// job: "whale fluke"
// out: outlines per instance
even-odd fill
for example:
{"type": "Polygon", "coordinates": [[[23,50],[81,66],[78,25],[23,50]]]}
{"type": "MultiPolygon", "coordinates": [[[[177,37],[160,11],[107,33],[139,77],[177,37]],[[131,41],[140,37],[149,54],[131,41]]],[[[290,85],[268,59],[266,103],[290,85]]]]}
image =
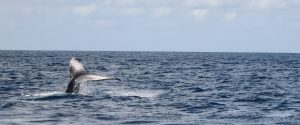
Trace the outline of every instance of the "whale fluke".
{"type": "Polygon", "coordinates": [[[78,58],[73,57],[73,59],[72,57],[69,63],[69,69],[70,75],[70,79],[74,78],[74,77],[79,75],[82,74],[86,74],[87,72],[83,66],[80,62],[81,60],[78,58]]]}
{"type": "Polygon", "coordinates": [[[115,77],[111,77],[101,76],[93,74],[90,74],[88,73],[80,62],[81,60],[78,58],[72,57],[69,63],[70,79],[68,86],[66,90],[66,93],[77,93],[79,91],[80,87],[80,83],[91,80],[97,81],[104,80],[119,80],[120,82],[120,79],[115,77]]]}

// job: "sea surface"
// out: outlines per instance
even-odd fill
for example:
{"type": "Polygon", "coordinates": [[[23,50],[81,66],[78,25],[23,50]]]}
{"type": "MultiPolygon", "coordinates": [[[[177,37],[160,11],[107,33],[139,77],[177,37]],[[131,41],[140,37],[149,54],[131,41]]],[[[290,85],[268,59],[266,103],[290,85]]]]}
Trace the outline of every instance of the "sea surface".
{"type": "Polygon", "coordinates": [[[258,53],[217,53],[151,52],[108,52],[68,51],[2,51],[0,53],[0,125],[58,125],[65,124],[82,125],[109,124],[113,125],[120,124],[128,125],[132,124],[153,125],[267,125],[300,125],[300,54],[258,53]],[[87,70],[91,73],[107,76],[117,76],[122,81],[90,81],[82,84],[80,92],[76,94],[64,94],[70,78],[68,64],[71,57],[78,57],[87,70]]]}

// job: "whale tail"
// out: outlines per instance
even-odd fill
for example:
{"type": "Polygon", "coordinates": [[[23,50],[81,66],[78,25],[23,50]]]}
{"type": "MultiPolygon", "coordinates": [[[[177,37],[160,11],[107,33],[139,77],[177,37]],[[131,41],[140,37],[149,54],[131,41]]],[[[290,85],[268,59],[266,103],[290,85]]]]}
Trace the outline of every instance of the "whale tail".
{"type": "Polygon", "coordinates": [[[120,79],[115,77],[109,77],[103,76],[92,74],[88,74],[88,73],[80,62],[81,60],[78,58],[72,57],[69,64],[70,72],[70,81],[66,90],[66,93],[77,93],[79,91],[80,87],[80,83],[83,81],[93,81],[110,80],[116,80],[120,81],[120,79]]]}

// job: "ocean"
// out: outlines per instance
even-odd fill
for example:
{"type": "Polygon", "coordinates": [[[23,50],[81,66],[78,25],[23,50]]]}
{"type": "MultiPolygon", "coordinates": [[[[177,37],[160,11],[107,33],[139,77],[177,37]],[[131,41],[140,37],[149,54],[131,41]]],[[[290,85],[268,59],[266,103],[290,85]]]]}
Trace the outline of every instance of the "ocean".
{"type": "Polygon", "coordinates": [[[220,53],[174,52],[144,52],[72,51],[9,51],[1,50],[0,55],[0,124],[7,125],[56,125],[67,124],[80,125],[109,124],[114,125],[118,124],[169,125],[272,125],[300,125],[300,54],[260,53],[220,53]],[[122,81],[90,81],[83,83],[78,94],[66,94],[65,90],[70,79],[68,64],[71,57],[78,57],[89,72],[101,75],[118,77],[122,81]]]}

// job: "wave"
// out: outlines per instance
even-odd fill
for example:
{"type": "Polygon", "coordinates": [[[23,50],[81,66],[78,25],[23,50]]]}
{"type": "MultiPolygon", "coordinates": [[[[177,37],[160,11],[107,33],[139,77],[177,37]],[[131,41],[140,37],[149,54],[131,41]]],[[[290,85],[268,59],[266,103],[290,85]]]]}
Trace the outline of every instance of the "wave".
{"type": "Polygon", "coordinates": [[[31,94],[26,94],[22,93],[23,96],[30,97],[44,97],[48,96],[61,95],[66,94],[64,92],[60,92],[54,91],[52,92],[46,92],[31,94]]]}
{"type": "Polygon", "coordinates": [[[140,89],[142,90],[114,90],[105,92],[105,93],[115,96],[133,96],[140,97],[153,98],[157,97],[165,92],[161,90],[144,90],[140,89]]]}
{"type": "Polygon", "coordinates": [[[30,94],[26,94],[22,93],[22,96],[31,98],[30,97],[40,100],[58,99],[62,98],[66,98],[72,96],[106,96],[104,95],[113,96],[132,97],[136,97],[153,98],[157,97],[160,95],[164,93],[164,91],[162,90],[147,90],[143,89],[137,90],[138,89],[132,90],[127,90],[115,89],[100,91],[102,90],[85,89],[76,94],[68,94],[64,92],[52,91],[54,92],[45,92],[30,94]]]}

